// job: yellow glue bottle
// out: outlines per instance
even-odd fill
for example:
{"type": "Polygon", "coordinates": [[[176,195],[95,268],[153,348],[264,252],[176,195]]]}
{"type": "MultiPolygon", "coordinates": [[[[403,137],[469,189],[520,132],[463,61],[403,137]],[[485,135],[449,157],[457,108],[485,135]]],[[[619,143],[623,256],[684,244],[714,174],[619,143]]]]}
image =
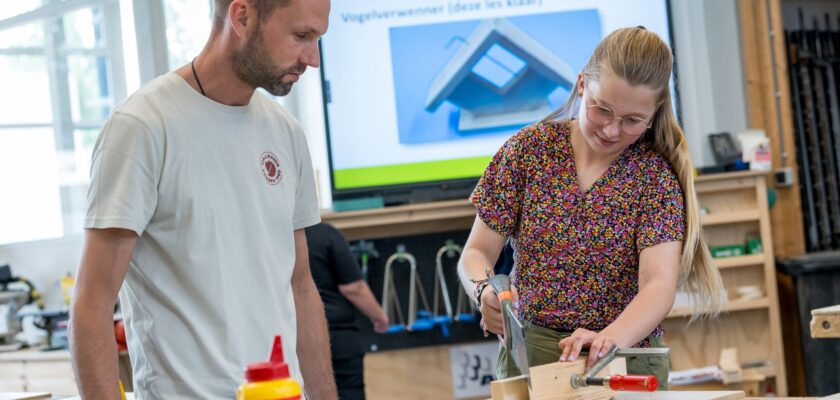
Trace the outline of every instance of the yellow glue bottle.
{"type": "Polygon", "coordinates": [[[284,360],[280,336],[275,336],[270,361],[252,364],[247,367],[245,371],[246,382],[237,389],[237,400],[301,400],[301,388],[298,382],[290,377],[288,365],[284,360]]]}

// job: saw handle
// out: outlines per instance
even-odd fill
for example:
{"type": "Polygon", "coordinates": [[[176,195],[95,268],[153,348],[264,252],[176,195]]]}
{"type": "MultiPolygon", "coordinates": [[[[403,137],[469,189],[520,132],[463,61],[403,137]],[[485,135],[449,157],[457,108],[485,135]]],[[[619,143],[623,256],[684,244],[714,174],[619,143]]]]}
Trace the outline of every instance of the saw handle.
{"type": "Polygon", "coordinates": [[[512,302],[513,298],[511,287],[511,282],[509,276],[504,274],[497,274],[490,278],[490,283],[497,295],[501,303],[503,304],[512,302]]]}

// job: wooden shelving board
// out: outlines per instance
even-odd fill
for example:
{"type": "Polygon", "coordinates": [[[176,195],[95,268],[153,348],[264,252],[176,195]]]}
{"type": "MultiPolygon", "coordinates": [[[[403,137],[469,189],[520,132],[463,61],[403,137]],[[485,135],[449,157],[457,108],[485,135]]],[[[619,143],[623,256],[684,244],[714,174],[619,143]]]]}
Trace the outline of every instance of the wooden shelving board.
{"type": "MultiPolygon", "coordinates": [[[[723,311],[723,313],[728,313],[740,311],[768,308],[770,304],[769,300],[766,298],[744,301],[729,301],[723,311]]],[[[688,317],[692,314],[692,308],[675,308],[670,311],[666,318],[688,317]]]]}
{"type": "Polygon", "coordinates": [[[765,261],[765,254],[752,254],[748,255],[729,257],[714,258],[714,264],[720,269],[743,267],[749,266],[762,265],[765,261]]]}
{"type": "MultiPolygon", "coordinates": [[[[758,310],[766,308],[770,306],[770,301],[766,298],[750,300],[738,300],[727,303],[722,313],[729,313],[739,311],[754,310],[758,310]]],[[[676,308],[669,312],[667,318],[687,317],[691,315],[691,308],[685,307],[687,308],[676,308]]]]}
{"type": "Polygon", "coordinates": [[[341,231],[348,240],[369,239],[441,232],[470,229],[475,218],[475,210],[473,205],[466,199],[443,201],[365,210],[341,212],[328,212],[321,215],[323,221],[331,224],[341,231]]]}
{"type": "Polygon", "coordinates": [[[741,210],[743,211],[724,212],[708,214],[701,217],[701,224],[704,226],[739,223],[744,222],[759,221],[761,217],[761,214],[759,210],[741,210]]]}

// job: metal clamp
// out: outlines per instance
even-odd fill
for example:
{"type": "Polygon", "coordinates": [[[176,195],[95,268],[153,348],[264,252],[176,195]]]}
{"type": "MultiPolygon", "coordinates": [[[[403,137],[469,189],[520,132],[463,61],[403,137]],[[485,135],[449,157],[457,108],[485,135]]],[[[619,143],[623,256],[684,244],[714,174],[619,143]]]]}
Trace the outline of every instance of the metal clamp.
{"type": "Polygon", "coordinates": [[[571,377],[571,387],[576,388],[589,386],[593,384],[600,385],[600,379],[597,383],[592,380],[599,372],[617,357],[642,357],[646,358],[651,357],[667,357],[670,353],[670,348],[619,348],[614,345],[606,355],[598,360],[585,374],[573,374],[571,377]]]}

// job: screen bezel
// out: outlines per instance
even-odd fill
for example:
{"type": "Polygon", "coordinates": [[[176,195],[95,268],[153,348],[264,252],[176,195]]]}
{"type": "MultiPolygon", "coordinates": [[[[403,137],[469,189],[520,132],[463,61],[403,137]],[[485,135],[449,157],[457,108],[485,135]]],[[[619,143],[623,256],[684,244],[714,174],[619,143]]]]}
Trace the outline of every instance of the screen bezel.
{"type": "MultiPolygon", "coordinates": [[[[381,197],[385,199],[385,205],[443,200],[461,197],[465,189],[470,189],[476,185],[481,176],[459,179],[450,179],[389,185],[371,186],[356,188],[337,189],[335,186],[333,158],[328,106],[330,97],[329,88],[325,75],[323,51],[319,38],[319,55],[321,63],[319,70],[326,139],[327,159],[329,169],[330,191],[333,200],[341,200],[370,197],[381,197]],[[419,201],[412,196],[411,192],[421,192],[425,193],[419,201]],[[433,199],[429,199],[429,193],[436,190],[441,192],[433,199]]],[[[676,58],[677,52],[674,40],[674,34],[673,13],[670,0],[664,0],[665,4],[668,28],[668,38],[673,57],[672,83],[674,111],[680,125],[682,120],[676,58]]]]}

